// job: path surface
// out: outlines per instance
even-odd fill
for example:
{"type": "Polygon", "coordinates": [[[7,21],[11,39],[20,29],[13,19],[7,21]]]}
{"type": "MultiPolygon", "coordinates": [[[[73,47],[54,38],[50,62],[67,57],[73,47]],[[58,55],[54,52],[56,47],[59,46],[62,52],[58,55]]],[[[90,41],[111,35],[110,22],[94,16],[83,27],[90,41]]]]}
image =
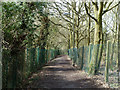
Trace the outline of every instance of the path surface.
{"type": "Polygon", "coordinates": [[[100,82],[99,84],[94,80],[88,77],[86,73],[82,71],[80,71],[73,67],[71,63],[73,62],[70,60],[69,60],[68,56],[60,56],[62,57],[57,57],[57,58],[50,62],[44,67],[43,66],[43,70],[36,72],[38,73],[33,74],[33,75],[30,79],[31,81],[29,85],[28,84],[28,88],[101,88],[102,86],[102,85],[100,82]]]}

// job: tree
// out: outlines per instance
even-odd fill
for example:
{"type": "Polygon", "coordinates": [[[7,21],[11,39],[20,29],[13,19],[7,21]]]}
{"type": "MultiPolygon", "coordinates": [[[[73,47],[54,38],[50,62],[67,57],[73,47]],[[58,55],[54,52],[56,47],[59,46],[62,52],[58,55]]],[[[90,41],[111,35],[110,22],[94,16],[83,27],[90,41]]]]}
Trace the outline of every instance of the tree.
{"type": "MultiPolygon", "coordinates": [[[[23,74],[23,70],[25,62],[24,55],[25,57],[25,50],[26,48],[30,48],[38,45],[37,42],[34,42],[33,38],[37,38],[39,37],[35,37],[35,32],[37,29],[37,28],[41,27],[40,32],[41,31],[42,31],[41,36],[46,35],[45,37],[39,39],[46,39],[47,35],[45,34],[47,31],[49,25],[48,24],[48,19],[47,15],[44,11],[44,6],[46,6],[46,3],[42,2],[38,3],[38,2],[3,2],[2,5],[3,5],[2,24],[2,30],[4,34],[4,40],[2,41],[3,45],[3,65],[3,72],[5,72],[5,70],[4,70],[6,62],[8,63],[8,74],[5,74],[6,77],[12,77],[7,81],[9,84],[7,87],[18,87],[19,85],[19,88],[22,83],[17,83],[16,80],[20,82],[22,82],[22,79],[25,79],[23,78],[21,78],[23,74]],[[36,24],[37,18],[36,19],[37,15],[39,15],[38,17],[41,17],[42,21],[40,20],[39,22],[43,24],[40,26],[36,24]],[[9,62],[5,57],[7,54],[8,56],[6,57],[11,57],[11,59],[9,62]],[[42,28],[42,26],[43,26],[45,27],[42,28]],[[35,44],[37,45],[34,45],[35,44]]],[[[39,46],[42,48],[43,48],[45,44],[39,46]]],[[[4,77],[3,82],[3,83],[7,82],[6,81],[4,77]]],[[[3,84],[4,86],[2,87],[6,87],[6,85],[5,84],[3,84]]],[[[43,43],[47,42],[43,40],[44,41],[43,43]]],[[[32,54],[31,52],[30,54],[32,54]]]]}
{"type": "Polygon", "coordinates": [[[118,18],[118,88],[120,88],[120,14],[119,9],[120,11],[120,4],[118,7],[118,14],[117,12],[118,18]]]}
{"type": "MultiPolygon", "coordinates": [[[[92,18],[88,17],[88,32],[86,33],[88,33],[87,37],[88,41],[87,45],[91,44],[90,43],[90,31],[91,23],[90,19],[92,18]]],[[[90,14],[90,1],[89,4],[88,8],[89,7],[88,13],[89,12],[90,14]]]]}
{"type": "Polygon", "coordinates": [[[56,15],[55,13],[54,18],[55,16],[60,18],[59,21],[66,22],[67,24],[64,23],[64,26],[63,23],[56,22],[52,20],[50,20],[53,24],[61,27],[67,30],[68,30],[68,35],[67,39],[68,43],[68,47],[71,47],[72,49],[73,45],[73,44],[78,48],[81,41],[85,39],[86,39],[87,33],[86,35],[87,30],[85,26],[85,23],[84,23],[86,20],[86,15],[83,9],[83,3],[79,2],[81,1],[77,2],[73,1],[75,0],[71,1],[61,0],[61,2],[59,3],[55,3],[51,6],[53,11],[55,11],[56,15]],[[74,35],[73,32],[73,27],[74,29],[74,35]],[[73,39],[73,38],[75,38],[74,42],[73,39]],[[62,9],[65,8],[64,10],[62,9]]]}
{"type": "MultiPolygon", "coordinates": [[[[118,3],[112,7],[110,7],[113,2],[110,2],[110,3],[102,1],[100,2],[96,0],[94,1],[92,1],[92,5],[94,6],[94,16],[91,15],[88,11],[88,7],[86,3],[84,3],[86,11],[86,12],[90,18],[94,20],[95,22],[95,30],[94,34],[95,32],[94,37],[94,45],[101,44],[103,43],[103,39],[102,26],[102,16],[107,12],[111,10],[120,4],[118,3]],[[104,7],[106,7],[105,9],[104,11],[104,7]]],[[[99,61],[100,64],[102,52],[102,47],[104,46],[100,45],[100,47],[98,46],[94,47],[92,61],[90,67],[89,73],[96,74],[98,71],[99,67],[97,66],[99,61]],[[98,58],[98,62],[97,60],[98,58]]]]}

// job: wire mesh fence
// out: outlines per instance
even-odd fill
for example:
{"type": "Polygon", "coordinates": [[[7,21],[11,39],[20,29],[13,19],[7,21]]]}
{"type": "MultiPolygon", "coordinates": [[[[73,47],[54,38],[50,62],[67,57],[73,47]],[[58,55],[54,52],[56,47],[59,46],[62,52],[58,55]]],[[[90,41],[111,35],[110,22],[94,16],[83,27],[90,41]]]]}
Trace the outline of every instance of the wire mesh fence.
{"type": "Polygon", "coordinates": [[[109,42],[108,44],[102,45],[95,45],[83,46],[78,49],[69,49],[69,57],[73,60],[73,64],[74,63],[77,65],[78,69],[84,70],[85,72],[90,73],[90,70],[91,66],[96,68],[94,69],[97,70],[96,75],[98,75],[102,81],[107,83],[111,88],[117,88],[118,86],[118,78],[119,74],[118,69],[118,45],[117,43],[113,43],[109,42]],[[95,64],[97,65],[94,65],[95,64]]]}
{"type": "Polygon", "coordinates": [[[3,76],[2,79],[2,87],[5,88],[9,88],[22,87],[23,85],[23,81],[25,84],[24,80],[25,80],[34,72],[38,69],[39,69],[45,64],[54,58],[55,58],[55,56],[59,54],[59,50],[55,50],[51,49],[49,50],[37,48],[29,48],[24,51],[17,53],[17,51],[15,55],[8,50],[5,50],[5,48],[2,52],[3,56],[2,62],[3,66],[2,71],[3,76]]]}
{"type": "Polygon", "coordinates": [[[110,42],[104,45],[95,45],[83,46],[78,49],[76,48],[72,49],[60,50],[51,49],[47,50],[48,49],[33,48],[29,48],[24,51],[18,53],[14,55],[8,50],[3,50],[3,57],[2,62],[3,66],[2,71],[3,75],[2,80],[3,84],[3,88],[10,88],[24,86],[22,85],[23,80],[26,80],[31,74],[39,69],[45,64],[54,58],[56,58],[54,57],[61,54],[64,55],[69,55],[69,56],[77,66],[79,68],[77,69],[83,70],[88,73],[92,72],[90,71],[95,71],[101,81],[104,82],[108,83],[109,86],[113,88],[117,88],[118,86],[118,64],[118,44],[116,43],[110,43],[110,42]],[[90,68],[93,67],[95,68],[95,70],[90,68]]]}

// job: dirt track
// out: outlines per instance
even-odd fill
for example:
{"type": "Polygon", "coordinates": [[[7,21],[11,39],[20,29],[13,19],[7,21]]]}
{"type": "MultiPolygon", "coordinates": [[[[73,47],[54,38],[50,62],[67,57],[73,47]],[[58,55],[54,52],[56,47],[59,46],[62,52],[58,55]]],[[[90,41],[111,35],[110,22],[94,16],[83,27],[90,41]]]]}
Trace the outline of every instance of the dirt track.
{"type": "Polygon", "coordinates": [[[29,83],[28,88],[101,88],[104,86],[100,83],[98,84],[97,82],[89,77],[88,76],[85,72],[77,70],[77,69],[73,67],[71,63],[73,61],[69,60],[68,56],[60,56],[62,57],[57,57],[57,58],[50,62],[45,66],[44,65],[43,70],[36,72],[38,73],[33,74],[33,75],[30,79],[31,81],[29,83]]]}

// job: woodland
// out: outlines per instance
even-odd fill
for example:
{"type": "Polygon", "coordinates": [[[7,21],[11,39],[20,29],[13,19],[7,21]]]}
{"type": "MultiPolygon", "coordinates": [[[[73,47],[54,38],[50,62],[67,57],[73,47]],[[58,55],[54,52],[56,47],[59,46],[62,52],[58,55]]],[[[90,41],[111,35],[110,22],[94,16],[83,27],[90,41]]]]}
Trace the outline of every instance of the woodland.
{"type": "Polygon", "coordinates": [[[23,87],[24,83],[22,82],[26,82],[28,77],[33,73],[37,71],[37,69],[42,67],[49,59],[53,58],[57,55],[61,54],[66,54],[66,53],[70,56],[74,63],[78,64],[75,60],[80,60],[80,70],[84,70],[87,65],[87,73],[94,75],[99,74],[102,67],[104,70],[105,82],[109,82],[109,72],[116,75],[110,76],[112,77],[116,76],[119,81],[119,68],[118,68],[120,60],[119,59],[119,35],[120,31],[119,16],[119,6],[120,2],[116,2],[115,0],[107,1],[92,0],[89,2],[85,2],[78,0],[61,0],[57,2],[2,2],[2,35],[3,39],[2,40],[2,68],[3,78],[2,82],[3,87],[23,87]],[[85,57],[82,59],[79,59],[81,55],[85,57]],[[78,51],[75,54],[75,48],[78,51]],[[84,64],[88,61],[89,63],[84,64]]]}

